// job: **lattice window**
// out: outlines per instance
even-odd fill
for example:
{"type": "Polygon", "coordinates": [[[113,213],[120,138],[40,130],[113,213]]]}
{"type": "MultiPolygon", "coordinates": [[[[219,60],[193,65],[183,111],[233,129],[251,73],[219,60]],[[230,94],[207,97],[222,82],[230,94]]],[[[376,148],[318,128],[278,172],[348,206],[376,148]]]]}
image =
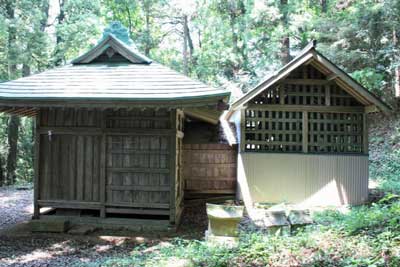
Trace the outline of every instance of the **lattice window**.
{"type": "Polygon", "coordinates": [[[281,111],[259,110],[246,110],[245,113],[244,136],[245,142],[244,147],[245,151],[272,152],[277,152],[281,151],[290,152],[298,152],[302,151],[302,112],[281,111]]]}
{"type": "Polygon", "coordinates": [[[256,104],[279,104],[280,102],[280,90],[278,86],[276,86],[276,87],[269,89],[259,94],[252,102],[256,104]]]}
{"type": "Polygon", "coordinates": [[[331,88],[331,106],[361,106],[363,105],[354,98],[354,97],[349,94],[344,90],[337,85],[332,85],[331,88]]]}
{"type": "Polygon", "coordinates": [[[326,113],[310,112],[308,115],[308,151],[312,152],[353,153],[363,153],[363,114],[359,113],[326,113]]]}
{"type": "Polygon", "coordinates": [[[326,76],[312,66],[308,65],[306,66],[302,66],[293,71],[288,77],[282,80],[274,86],[262,92],[251,101],[252,104],[261,105],[265,104],[270,105],[280,104],[293,105],[323,106],[327,105],[334,106],[362,106],[362,104],[333,81],[329,81],[326,76]]]}
{"type": "Polygon", "coordinates": [[[325,105],[325,101],[326,97],[325,95],[326,90],[324,85],[313,85],[291,84],[283,84],[283,90],[285,101],[284,99],[284,104],[295,105],[325,105]]]}

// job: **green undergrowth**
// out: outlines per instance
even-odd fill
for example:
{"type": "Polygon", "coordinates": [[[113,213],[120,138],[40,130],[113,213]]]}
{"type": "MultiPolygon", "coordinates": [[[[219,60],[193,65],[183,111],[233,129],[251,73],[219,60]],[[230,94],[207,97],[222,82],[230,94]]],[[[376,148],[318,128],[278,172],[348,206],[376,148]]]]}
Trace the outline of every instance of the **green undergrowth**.
{"type": "Polygon", "coordinates": [[[230,248],[226,246],[210,246],[205,241],[193,240],[186,240],[178,238],[168,242],[162,242],[155,245],[148,245],[144,244],[133,248],[132,253],[124,258],[112,258],[100,264],[104,266],[167,266],[167,262],[173,259],[188,259],[190,263],[181,266],[207,266],[212,267],[235,266],[315,266],[400,266],[400,200],[398,196],[389,195],[377,203],[368,206],[354,207],[345,214],[335,210],[328,210],[314,214],[315,224],[304,228],[295,234],[285,236],[279,235],[269,235],[263,232],[255,231],[241,231],[239,245],[235,248],[230,248]]]}
{"type": "Polygon", "coordinates": [[[386,192],[390,192],[400,194],[400,117],[396,111],[396,115],[385,117],[380,114],[371,117],[369,136],[369,157],[370,163],[369,167],[370,171],[370,178],[378,184],[378,187],[386,192]]]}

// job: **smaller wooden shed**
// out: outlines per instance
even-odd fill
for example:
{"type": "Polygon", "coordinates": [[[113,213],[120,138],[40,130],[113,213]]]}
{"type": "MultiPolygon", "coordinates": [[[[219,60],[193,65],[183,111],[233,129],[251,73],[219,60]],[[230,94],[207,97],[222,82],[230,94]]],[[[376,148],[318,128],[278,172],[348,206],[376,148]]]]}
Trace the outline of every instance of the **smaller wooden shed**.
{"type": "Polygon", "coordinates": [[[314,41],[312,42],[295,58],[281,69],[264,80],[253,89],[233,103],[227,117],[237,125],[240,146],[238,160],[238,181],[240,192],[248,207],[260,202],[276,203],[283,202],[311,205],[335,205],[364,203],[368,196],[368,134],[367,113],[378,111],[388,112],[390,108],[316,50],[314,41]]]}
{"type": "Polygon", "coordinates": [[[185,109],[194,116],[201,111],[218,111],[228,99],[229,93],[222,89],[209,87],[202,83],[189,78],[151,60],[137,51],[124,28],[118,23],[113,23],[106,31],[100,42],[83,55],[74,60],[71,64],[28,77],[0,84],[0,103],[1,111],[14,114],[32,116],[36,120],[34,199],[34,217],[41,218],[40,209],[46,207],[56,209],[56,213],[81,215],[88,212],[100,218],[115,217],[150,216],[165,220],[165,224],[176,224],[179,220],[183,205],[183,192],[184,182],[182,177],[184,124],[185,109]]]}

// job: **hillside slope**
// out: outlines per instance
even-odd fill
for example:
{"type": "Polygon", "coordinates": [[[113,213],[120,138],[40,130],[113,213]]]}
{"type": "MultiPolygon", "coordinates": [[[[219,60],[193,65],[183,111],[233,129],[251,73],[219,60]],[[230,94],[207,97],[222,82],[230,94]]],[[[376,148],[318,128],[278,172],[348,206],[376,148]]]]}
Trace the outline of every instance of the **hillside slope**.
{"type": "Polygon", "coordinates": [[[386,116],[382,114],[374,114],[369,116],[369,136],[370,144],[369,142],[370,174],[371,180],[378,182],[379,187],[389,191],[400,192],[400,116],[397,114],[386,116]]]}

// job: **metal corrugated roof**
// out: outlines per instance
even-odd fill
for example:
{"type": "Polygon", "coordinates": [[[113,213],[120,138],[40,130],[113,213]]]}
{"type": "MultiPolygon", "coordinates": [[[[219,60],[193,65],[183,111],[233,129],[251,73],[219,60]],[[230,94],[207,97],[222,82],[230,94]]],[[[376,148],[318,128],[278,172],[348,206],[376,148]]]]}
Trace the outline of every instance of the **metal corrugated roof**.
{"type": "Polygon", "coordinates": [[[145,64],[121,64],[98,63],[94,64],[70,65],[46,71],[42,73],[0,84],[0,98],[37,99],[63,99],[67,98],[88,99],[125,99],[158,100],[194,98],[205,96],[221,96],[230,94],[226,90],[210,87],[198,81],[189,78],[157,63],[145,64]]]}

